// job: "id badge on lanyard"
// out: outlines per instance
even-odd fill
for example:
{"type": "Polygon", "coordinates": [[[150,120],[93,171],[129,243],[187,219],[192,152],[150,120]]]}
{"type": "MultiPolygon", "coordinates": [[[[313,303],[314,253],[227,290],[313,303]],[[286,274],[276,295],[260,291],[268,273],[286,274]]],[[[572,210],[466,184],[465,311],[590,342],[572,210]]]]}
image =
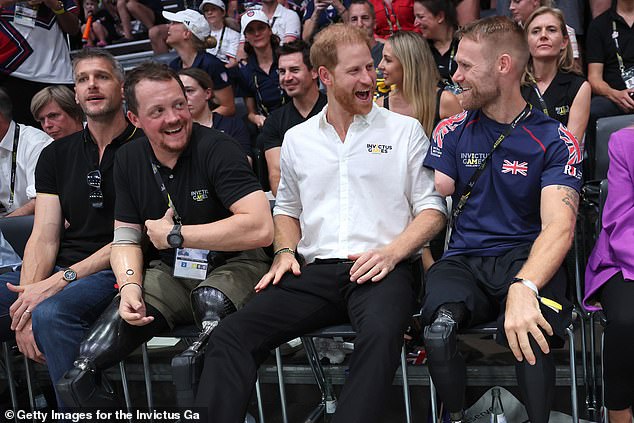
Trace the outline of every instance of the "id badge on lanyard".
{"type": "Polygon", "coordinates": [[[33,28],[35,25],[36,17],[37,19],[38,6],[33,7],[29,6],[26,2],[24,2],[15,4],[14,21],[12,22],[26,27],[33,28]]]}
{"type": "Polygon", "coordinates": [[[183,278],[199,280],[203,280],[207,278],[208,262],[208,256],[209,250],[189,248],[177,248],[175,251],[175,260],[173,276],[179,278],[183,278]]]}

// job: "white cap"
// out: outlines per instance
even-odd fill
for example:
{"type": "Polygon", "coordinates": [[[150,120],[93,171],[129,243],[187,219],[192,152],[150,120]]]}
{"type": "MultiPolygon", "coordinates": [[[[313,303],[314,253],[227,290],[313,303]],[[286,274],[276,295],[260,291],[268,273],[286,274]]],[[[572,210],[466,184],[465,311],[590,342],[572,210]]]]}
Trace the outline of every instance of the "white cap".
{"type": "Polygon", "coordinates": [[[190,9],[187,9],[174,13],[167,11],[163,11],[162,14],[168,21],[183,23],[191,33],[192,32],[199,40],[204,41],[210,34],[210,28],[208,23],[204,16],[195,10],[190,9]]]}
{"type": "Polygon", "coordinates": [[[223,10],[224,11],[226,10],[226,6],[222,0],[203,0],[199,7],[200,12],[202,13],[206,4],[209,4],[217,7],[223,10]]]}
{"type": "Polygon", "coordinates": [[[243,35],[247,27],[251,22],[255,21],[259,21],[264,23],[270,26],[268,19],[265,13],[258,9],[252,9],[247,11],[242,15],[241,20],[241,26],[243,35]]]}

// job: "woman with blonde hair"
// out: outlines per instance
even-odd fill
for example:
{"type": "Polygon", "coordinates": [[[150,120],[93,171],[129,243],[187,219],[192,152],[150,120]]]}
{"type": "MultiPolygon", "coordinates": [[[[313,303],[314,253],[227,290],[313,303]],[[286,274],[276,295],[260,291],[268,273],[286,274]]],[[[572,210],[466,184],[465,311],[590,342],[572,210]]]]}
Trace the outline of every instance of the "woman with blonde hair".
{"type": "Polygon", "coordinates": [[[192,67],[201,69],[209,74],[214,84],[214,96],[218,106],[214,111],[225,116],[234,116],[235,110],[234,95],[228,72],[224,65],[219,59],[205,51],[208,48],[216,47],[216,39],[210,35],[210,27],[204,16],[195,10],[187,9],[175,13],[164,11],[163,16],[170,21],[167,34],[166,43],[175,50],[178,55],[168,66],[176,71],[192,67]]]}
{"type": "MultiPolygon", "coordinates": [[[[399,31],[386,40],[383,51],[383,59],[377,68],[382,71],[386,85],[393,87],[387,97],[379,97],[377,104],[400,114],[406,115],[418,119],[429,138],[439,121],[459,113],[463,110],[458,100],[454,94],[444,89],[445,85],[441,80],[440,75],[427,42],[421,35],[410,31],[399,31]]],[[[433,263],[433,259],[429,248],[424,248],[423,253],[423,265],[426,271],[433,263]]]]}
{"type": "Polygon", "coordinates": [[[522,82],[522,94],[526,101],[549,116],[559,121],[568,128],[573,135],[581,142],[584,136],[590,113],[591,88],[588,82],[576,70],[571,46],[563,15],[560,10],[547,7],[540,7],[532,13],[526,21],[524,28],[528,43],[530,56],[522,82]]]}

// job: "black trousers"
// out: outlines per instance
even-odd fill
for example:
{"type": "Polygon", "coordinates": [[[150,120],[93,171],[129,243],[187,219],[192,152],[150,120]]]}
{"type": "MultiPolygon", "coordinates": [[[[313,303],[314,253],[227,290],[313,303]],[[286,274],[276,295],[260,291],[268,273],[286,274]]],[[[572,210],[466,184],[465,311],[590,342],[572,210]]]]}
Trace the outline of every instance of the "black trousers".
{"type": "Polygon", "coordinates": [[[604,333],[604,364],[605,402],[608,409],[613,410],[622,410],[634,406],[634,341],[632,336],[634,332],[634,309],[631,304],[634,299],[634,282],[630,280],[625,280],[622,273],[618,272],[604,284],[600,292],[600,299],[607,321],[604,333]]]}
{"type": "Polygon", "coordinates": [[[339,399],[333,423],[374,422],[381,418],[385,398],[398,366],[404,331],[410,319],[414,307],[413,278],[410,265],[402,262],[379,283],[368,282],[361,285],[349,281],[349,271],[352,265],[348,262],[332,264],[311,264],[303,267],[299,278],[287,273],[278,285],[269,287],[254,297],[242,310],[227,317],[212,334],[206,355],[203,373],[197,396],[197,405],[207,408],[210,422],[219,423],[238,423],[243,421],[256,378],[257,368],[275,347],[286,341],[326,326],[350,321],[357,334],[354,353],[350,365],[350,373],[339,399]]]}

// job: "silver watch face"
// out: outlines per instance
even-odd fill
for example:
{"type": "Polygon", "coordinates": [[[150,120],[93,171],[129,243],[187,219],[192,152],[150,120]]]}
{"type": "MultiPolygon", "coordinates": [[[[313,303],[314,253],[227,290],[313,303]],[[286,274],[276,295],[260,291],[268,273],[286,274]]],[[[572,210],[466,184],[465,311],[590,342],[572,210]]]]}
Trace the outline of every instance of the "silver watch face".
{"type": "Polygon", "coordinates": [[[77,275],[75,271],[71,269],[66,269],[63,274],[64,281],[65,280],[69,282],[75,281],[77,279],[77,275]]]}

